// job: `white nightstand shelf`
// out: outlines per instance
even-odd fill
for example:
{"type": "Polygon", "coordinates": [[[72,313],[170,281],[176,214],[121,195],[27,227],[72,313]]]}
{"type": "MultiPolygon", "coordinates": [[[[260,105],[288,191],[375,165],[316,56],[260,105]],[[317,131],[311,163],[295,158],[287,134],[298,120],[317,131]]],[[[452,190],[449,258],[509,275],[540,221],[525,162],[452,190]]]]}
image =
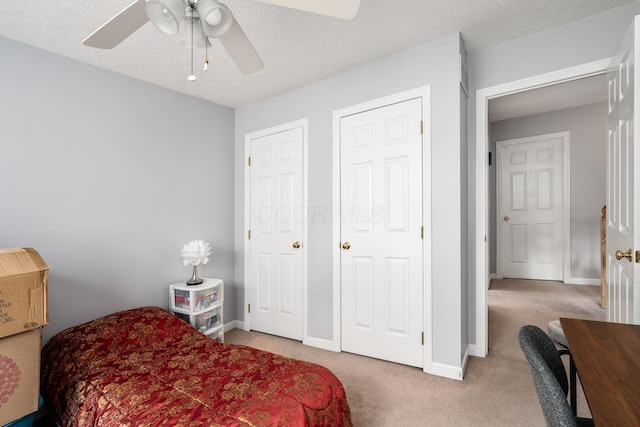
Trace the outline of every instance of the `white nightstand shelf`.
{"type": "Polygon", "coordinates": [[[197,330],[210,337],[215,339],[220,342],[224,341],[223,305],[224,299],[224,286],[223,281],[219,279],[203,278],[203,283],[199,285],[188,285],[183,282],[170,285],[170,311],[178,317],[189,323],[197,330]]]}

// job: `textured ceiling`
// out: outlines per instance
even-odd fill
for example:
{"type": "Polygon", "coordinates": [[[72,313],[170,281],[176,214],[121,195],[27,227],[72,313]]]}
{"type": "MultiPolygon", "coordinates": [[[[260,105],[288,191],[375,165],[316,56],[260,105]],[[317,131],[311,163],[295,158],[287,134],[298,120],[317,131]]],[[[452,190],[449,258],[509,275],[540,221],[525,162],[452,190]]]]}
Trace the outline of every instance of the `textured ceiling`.
{"type": "Polygon", "coordinates": [[[605,73],[592,76],[512,94],[489,100],[488,116],[490,122],[543,113],[557,110],[588,105],[607,101],[608,87],[606,75],[605,73]]]}
{"type": "Polygon", "coordinates": [[[160,33],[151,23],[147,23],[113,50],[105,50],[85,47],[81,41],[113,16],[130,4],[132,0],[61,0],[44,2],[39,0],[1,0],[0,5],[0,36],[21,42],[180,92],[232,107],[242,106],[319,80],[383,56],[460,31],[468,50],[485,47],[517,38],[631,2],[630,0],[363,0],[356,17],[347,21],[265,4],[252,0],[222,0],[232,11],[264,62],[264,69],[248,77],[240,73],[218,41],[209,51],[210,70],[205,73],[202,69],[204,51],[195,51],[197,82],[189,82],[186,78],[190,71],[190,50],[180,46],[177,38],[160,33]]]}

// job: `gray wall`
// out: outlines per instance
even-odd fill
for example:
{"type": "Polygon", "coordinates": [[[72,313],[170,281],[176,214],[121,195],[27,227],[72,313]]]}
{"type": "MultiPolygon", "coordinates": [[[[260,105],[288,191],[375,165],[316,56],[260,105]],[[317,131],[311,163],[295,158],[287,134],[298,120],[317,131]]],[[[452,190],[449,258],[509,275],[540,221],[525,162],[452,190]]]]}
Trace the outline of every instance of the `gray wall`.
{"type": "MultiPolygon", "coordinates": [[[[467,208],[468,202],[468,153],[467,149],[468,143],[468,133],[466,125],[468,120],[468,95],[463,89],[461,84],[459,85],[460,131],[460,144],[461,200],[460,205],[462,208],[460,225],[461,223],[461,259],[468,260],[461,265],[461,287],[460,310],[461,315],[460,324],[461,329],[460,340],[461,345],[460,350],[463,359],[468,349],[469,339],[469,332],[468,327],[470,314],[468,309],[469,305],[468,285],[469,275],[468,262],[469,258],[468,247],[469,217],[467,208]]],[[[461,62],[466,64],[468,55],[461,37],[460,48],[461,62]]]]}
{"type": "MultiPolygon", "coordinates": [[[[333,229],[332,178],[332,111],[418,87],[431,84],[432,119],[424,131],[432,133],[432,164],[429,172],[435,178],[432,186],[433,202],[431,231],[433,244],[432,297],[434,334],[433,361],[451,366],[460,366],[462,319],[461,309],[462,271],[467,260],[461,246],[463,241],[461,212],[466,210],[466,191],[462,195],[461,163],[467,148],[461,141],[460,94],[458,75],[460,42],[458,33],[442,39],[375,61],[341,74],[270,99],[237,109],[236,120],[236,227],[236,283],[244,283],[243,259],[245,238],[242,219],[244,210],[244,134],[304,118],[309,118],[309,212],[327,212],[326,217],[317,216],[310,222],[307,246],[309,253],[308,336],[331,340],[333,320],[336,314],[332,312],[332,235],[333,229]],[[464,255],[452,257],[451,253],[464,255]]],[[[238,314],[242,309],[242,297],[236,301],[238,314]]]]}
{"type": "MultiPolygon", "coordinates": [[[[475,136],[476,122],[476,91],[482,89],[611,57],[615,54],[618,44],[635,15],[640,13],[640,0],[636,2],[516,40],[504,43],[492,47],[469,52],[470,91],[468,128],[469,132],[469,216],[474,219],[470,222],[469,237],[469,250],[475,254],[476,238],[475,216],[476,170],[476,140],[475,136]]],[[[469,305],[471,313],[476,303],[475,258],[470,256],[469,305]]],[[[475,315],[469,318],[470,342],[475,344],[475,315]]]]}
{"type": "MultiPolygon", "coordinates": [[[[491,141],[490,152],[496,153],[496,142],[513,139],[564,131],[570,131],[570,190],[571,234],[570,239],[571,267],[570,278],[600,280],[600,222],[601,210],[605,203],[606,179],[605,149],[606,137],[606,103],[568,109],[542,114],[491,123],[491,141]]],[[[495,162],[489,169],[490,182],[490,221],[491,235],[496,237],[496,180],[495,162]]],[[[496,273],[496,239],[491,240],[490,258],[491,272],[496,273]]]]}
{"type": "Polygon", "coordinates": [[[180,262],[179,248],[190,239],[205,239],[213,244],[213,261],[202,270],[203,275],[224,278],[226,285],[225,320],[243,319],[243,250],[244,134],[305,117],[309,118],[309,208],[329,212],[328,218],[316,217],[309,230],[309,336],[331,339],[332,197],[332,111],[419,86],[431,85],[432,128],[432,202],[434,362],[457,367],[467,342],[464,323],[468,324],[468,341],[475,342],[475,259],[467,253],[475,254],[475,90],[612,56],[633,15],[640,13],[640,1],[585,19],[469,54],[468,146],[464,136],[458,75],[460,44],[457,34],[404,51],[277,97],[237,109],[233,110],[136,81],[1,38],[0,87],[3,102],[0,107],[0,247],[34,246],[52,267],[50,283],[51,325],[45,329],[45,338],[62,328],[114,310],[145,304],[167,305],[167,285],[189,275],[180,262]]]}
{"type": "MultiPolygon", "coordinates": [[[[180,250],[189,240],[204,239],[212,244],[212,261],[199,270],[201,276],[223,278],[227,284],[226,296],[233,301],[233,218],[233,160],[234,110],[134,80],[0,37],[0,94],[0,247],[35,247],[50,266],[49,289],[50,325],[44,329],[44,340],[66,327],[115,311],[143,305],[168,306],[168,285],[189,278],[191,271],[181,263],[180,250]]],[[[233,304],[226,304],[225,318],[234,319],[233,304]]]]}

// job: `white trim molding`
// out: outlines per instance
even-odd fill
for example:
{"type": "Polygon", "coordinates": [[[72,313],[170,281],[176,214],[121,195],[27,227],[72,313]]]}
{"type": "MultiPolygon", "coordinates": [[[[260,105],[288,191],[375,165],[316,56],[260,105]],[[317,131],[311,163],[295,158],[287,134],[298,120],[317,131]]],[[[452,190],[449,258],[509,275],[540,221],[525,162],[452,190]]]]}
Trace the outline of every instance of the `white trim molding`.
{"type": "Polygon", "coordinates": [[[433,362],[432,365],[432,369],[431,374],[443,377],[463,381],[463,374],[465,366],[460,367],[438,363],[433,362]]]}
{"type": "MultiPolygon", "coordinates": [[[[430,121],[431,115],[430,86],[424,86],[342,109],[333,112],[333,205],[336,212],[333,230],[333,341],[332,348],[341,351],[341,253],[339,245],[341,241],[340,230],[340,174],[341,167],[340,142],[340,118],[416,98],[422,99],[423,145],[423,223],[425,227],[431,227],[431,130],[430,121]]],[[[433,373],[432,360],[433,337],[432,328],[433,323],[432,318],[431,247],[431,233],[425,233],[423,241],[423,319],[424,342],[423,372],[433,373]]]]}
{"type": "Polygon", "coordinates": [[[335,340],[330,340],[312,337],[307,337],[307,342],[305,343],[309,346],[329,351],[340,352],[341,350],[340,346],[337,344],[335,340]]]}
{"type": "Polygon", "coordinates": [[[488,126],[488,103],[490,99],[506,95],[599,74],[606,72],[612,58],[606,58],[601,60],[559,70],[506,83],[482,89],[476,90],[476,220],[475,224],[476,230],[475,240],[476,266],[475,276],[476,290],[476,343],[472,348],[474,352],[471,356],[486,357],[488,350],[488,315],[487,294],[489,282],[488,251],[489,232],[488,221],[488,172],[487,168],[488,126]]]}
{"type": "Polygon", "coordinates": [[[564,282],[565,284],[574,285],[599,286],[601,286],[601,279],[580,278],[570,277],[564,282]]]}
{"type": "MultiPolygon", "coordinates": [[[[302,128],[302,182],[302,205],[308,208],[308,118],[298,120],[250,133],[245,135],[245,150],[244,163],[245,167],[244,208],[244,304],[245,320],[242,325],[244,330],[249,331],[251,327],[251,321],[250,316],[247,312],[247,308],[251,300],[251,294],[252,284],[251,279],[250,246],[251,242],[247,234],[251,227],[250,215],[251,200],[250,195],[251,183],[250,168],[247,160],[250,156],[251,150],[250,144],[251,140],[297,128],[302,128]]],[[[308,240],[308,218],[304,217],[302,227],[302,301],[302,344],[307,344],[307,331],[308,321],[307,317],[308,295],[308,256],[310,244],[308,240]]]]}
{"type": "Polygon", "coordinates": [[[232,321],[224,324],[224,332],[226,333],[234,329],[240,329],[244,330],[244,322],[239,320],[234,320],[232,321]]]}

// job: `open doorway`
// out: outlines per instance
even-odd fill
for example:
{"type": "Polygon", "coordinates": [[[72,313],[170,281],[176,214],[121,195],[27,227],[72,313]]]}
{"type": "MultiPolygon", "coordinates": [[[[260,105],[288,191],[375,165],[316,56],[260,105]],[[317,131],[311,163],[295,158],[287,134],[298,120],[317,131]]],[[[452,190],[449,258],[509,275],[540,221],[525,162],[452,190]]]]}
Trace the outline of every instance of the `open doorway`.
{"type": "MultiPolygon", "coordinates": [[[[492,147],[492,127],[489,117],[490,106],[499,105],[502,99],[506,104],[505,110],[514,113],[521,109],[517,116],[505,120],[515,119],[522,117],[540,115],[556,110],[567,110],[568,104],[563,108],[558,108],[557,99],[552,96],[562,93],[568,83],[600,75],[606,72],[610,59],[605,59],[591,63],[484,89],[478,90],[476,100],[476,264],[476,344],[471,355],[485,357],[488,350],[488,317],[487,294],[492,272],[495,272],[495,226],[497,213],[490,208],[495,205],[495,198],[490,198],[490,191],[495,194],[495,181],[491,181],[489,160],[495,151],[492,147]],[[546,105],[546,111],[536,110],[523,115],[525,108],[541,108],[543,101],[546,105]],[[531,104],[524,99],[531,95],[531,104]]],[[[604,150],[601,157],[604,164],[604,150]]],[[[604,89],[606,94],[606,85],[602,84],[604,89]]],[[[500,122],[494,118],[493,122],[500,122]]],[[[580,246],[576,243],[576,250],[580,246]]]]}
{"type": "Polygon", "coordinates": [[[491,276],[540,280],[556,280],[571,284],[598,285],[600,276],[600,217],[606,194],[605,156],[607,83],[604,73],[507,95],[489,100],[488,110],[489,152],[494,160],[488,168],[489,180],[489,265],[491,276]],[[552,150],[557,145],[565,148],[552,150]],[[526,220],[515,221],[516,217],[526,220]]]}

